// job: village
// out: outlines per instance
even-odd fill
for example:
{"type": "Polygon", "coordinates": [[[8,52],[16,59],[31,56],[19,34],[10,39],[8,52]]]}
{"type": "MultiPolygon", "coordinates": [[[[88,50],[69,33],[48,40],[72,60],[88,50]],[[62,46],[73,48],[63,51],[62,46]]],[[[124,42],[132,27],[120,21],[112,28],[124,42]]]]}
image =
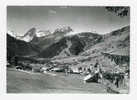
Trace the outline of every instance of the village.
{"type": "MultiPolygon", "coordinates": [[[[16,56],[8,60],[8,64],[7,67],[10,68],[15,69],[16,71],[33,74],[42,73],[40,74],[50,75],[53,77],[59,75],[67,77],[72,77],[72,75],[80,76],[79,77],[79,79],[85,84],[95,83],[104,85],[106,87],[106,91],[110,93],[128,93],[129,83],[129,56],[127,52],[127,50],[123,51],[123,53],[115,52],[107,53],[105,52],[100,54],[102,55],[104,59],[106,58],[110,60],[114,63],[115,63],[115,67],[110,70],[109,70],[102,65],[98,59],[94,60],[94,64],[92,63],[88,64],[88,66],[84,67],[81,62],[80,64],[83,66],[74,67],[78,65],[78,62],[74,60],[70,63],[65,62],[63,63],[58,62],[53,60],[53,61],[48,60],[50,59],[42,60],[31,59],[26,57],[20,57],[16,56]]],[[[72,79],[71,81],[73,81],[72,79]]]]}

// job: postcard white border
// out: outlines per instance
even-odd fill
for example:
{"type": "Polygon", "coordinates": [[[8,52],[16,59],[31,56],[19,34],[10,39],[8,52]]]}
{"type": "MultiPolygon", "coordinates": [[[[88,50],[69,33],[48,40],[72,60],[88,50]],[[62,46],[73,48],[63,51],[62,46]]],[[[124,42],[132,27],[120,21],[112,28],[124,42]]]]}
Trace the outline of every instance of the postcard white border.
{"type": "Polygon", "coordinates": [[[107,99],[112,100],[121,99],[125,100],[129,99],[133,99],[137,97],[137,55],[137,31],[136,33],[137,25],[137,8],[136,4],[137,4],[136,0],[3,0],[1,1],[0,2],[0,35],[0,78],[0,99],[3,100],[3,99],[6,100],[11,99],[9,100],[15,99],[13,100],[22,99],[20,100],[29,99],[37,100],[40,99],[62,99],[60,100],[66,99],[70,100],[71,99],[76,99],[83,100],[90,99],[88,100],[94,99],[98,100],[107,99]],[[131,58],[130,65],[131,70],[130,89],[130,94],[118,94],[120,95],[110,94],[43,94],[7,94],[6,91],[6,33],[5,35],[6,31],[6,6],[9,5],[28,6],[51,6],[63,5],[61,6],[130,6],[131,10],[130,17],[130,27],[131,25],[130,32],[131,39],[130,44],[131,47],[130,52],[130,60],[131,58]]]}

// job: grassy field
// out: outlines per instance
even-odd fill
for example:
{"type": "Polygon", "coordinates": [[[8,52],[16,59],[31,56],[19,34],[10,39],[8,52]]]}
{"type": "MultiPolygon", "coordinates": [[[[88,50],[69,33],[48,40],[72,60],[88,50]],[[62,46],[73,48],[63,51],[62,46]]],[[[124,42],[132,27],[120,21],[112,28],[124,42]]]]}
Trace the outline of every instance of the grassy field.
{"type": "Polygon", "coordinates": [[[67,76],[66,77],[64,73],[53,73],[57,75],[55,76],[54,76],[51,74],[32,73],[21,72],[14,69],[9,69],[8,67],[7,72],[7,93],[106,93],[106,89],[103,85],[95,83],[84,83],[82,79],[83,77],[79,75],[75,74],[72,74],[67,76]]]}

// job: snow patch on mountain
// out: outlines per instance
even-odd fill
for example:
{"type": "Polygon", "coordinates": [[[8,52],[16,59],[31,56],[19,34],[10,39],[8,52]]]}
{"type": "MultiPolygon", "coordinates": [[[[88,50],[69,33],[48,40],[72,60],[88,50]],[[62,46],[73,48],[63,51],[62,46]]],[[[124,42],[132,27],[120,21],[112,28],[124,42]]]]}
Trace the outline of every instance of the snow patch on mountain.
{"type": "Polygon", "coordinates": [[[39,37],[44,37],[48,35],[53,34],[48,30],[41,30],[37,32],[36,31],[36,36],[39,37]]]}

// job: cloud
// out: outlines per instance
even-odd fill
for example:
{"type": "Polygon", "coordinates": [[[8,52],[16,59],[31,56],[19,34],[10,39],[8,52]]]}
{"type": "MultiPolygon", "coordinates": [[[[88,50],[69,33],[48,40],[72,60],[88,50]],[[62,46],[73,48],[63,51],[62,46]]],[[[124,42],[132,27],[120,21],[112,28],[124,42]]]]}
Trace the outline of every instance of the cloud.
{"type": "Polygon", "coordinates": [[[51,14],[55,14],[58,13],[54,10],[49,10],[49,13],[51,14]]]}

